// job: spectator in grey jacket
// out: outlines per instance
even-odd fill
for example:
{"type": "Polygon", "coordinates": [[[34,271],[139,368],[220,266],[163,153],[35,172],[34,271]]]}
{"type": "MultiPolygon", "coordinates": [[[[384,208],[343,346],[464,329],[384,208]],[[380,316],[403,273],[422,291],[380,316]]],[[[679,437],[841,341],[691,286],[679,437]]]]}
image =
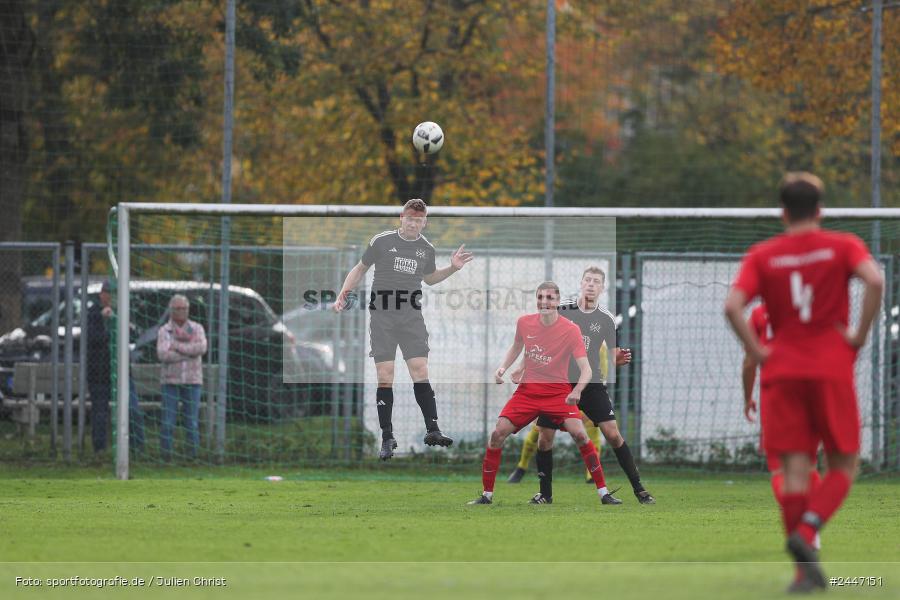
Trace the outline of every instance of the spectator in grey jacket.
{"type": "Polygon", "coordinates": [[[184,295],[176,294],[169,301],[169,321],[159,329],[157,339],[157,354],[161,363],[162,407],[161,437],[160,444],[163,460],[171,459],[173,431],[180,401],[182,409],[182,419],[186,434],[189,456],[196,457],[199,444],[199,406],[203,380],[202,357],[207,352],[207,342],[204,329],[200,324],[189,319],[189,301],[184,295]]]}

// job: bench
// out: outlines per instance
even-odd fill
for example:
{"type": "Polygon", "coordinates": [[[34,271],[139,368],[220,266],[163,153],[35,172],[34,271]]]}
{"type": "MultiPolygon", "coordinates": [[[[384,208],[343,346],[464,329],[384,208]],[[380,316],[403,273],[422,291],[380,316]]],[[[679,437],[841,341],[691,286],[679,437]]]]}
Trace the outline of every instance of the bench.
{"type": "MultiPolygon", "coordinates": [[[[12,410],[12,420],[26,429],[29,438],[33,438],[40,418],[40,411],[52,411],[53,375],[52,364],[47,362],[35,363],[22,362],[14,364],[13,381],[13,397],[3,398],[2,403],[3,407],[12,410]]],[[[139,405],[144,411],[161,409],[160,392],[160,364],[134,364],[131,368],[131,377],[135,384],[139,398],[153,397],[153,400],[140,400],[139,405]]],[[[215,397],[218,381],[218,365],[203,364],[204,379],[203,394],[201,404],[207,433],[212,431],[215,415],[215,397]]],[[[72,364],[71,375],[73,398],[73,410],[77,410],[77,397],[79,385],[79,364],[72,364]]],[[[58,364],[58,385],[57,392],[62,395],[65,383],[65,366],[58,364]]],[[[91,405],[89,394],[85,400],[85,409],[90,409],[91,405]]],[[[64,403],[61,397],[57,405],[61,411],[64,403]]]]}
{"type": "MultiPolygon", "coordinates": [[[[53,376],[52,363],[15,363],[13,374],[13,394],[17,397],[3,398],[4,407],[12,410],[12,420],[18,424],[26,426],[29,439],[34,437],[36,427],[39,422],[40,410],[52,410],[53,376]]],[[[61,396],[64,390],[65,382],[65,366],[58,363],[58,372],[57,391],[61,396]]],[[[71,375],[73,394],[77,394],[79,377],[78,370],[78,365],[73,365],[71,375]]],[[[57,406],[62,407],[61,399],[57,406]]]]}

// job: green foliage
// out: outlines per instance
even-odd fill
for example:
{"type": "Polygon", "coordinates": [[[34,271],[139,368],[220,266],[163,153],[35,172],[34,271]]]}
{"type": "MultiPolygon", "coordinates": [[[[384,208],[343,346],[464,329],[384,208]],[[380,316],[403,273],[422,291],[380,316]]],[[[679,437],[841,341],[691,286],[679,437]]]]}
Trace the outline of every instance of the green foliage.
{"type": "Polygon", "coordinates": [[[656,433],[644,442],[647,449],[647,461],[652,464],[688,467],[700,467],[711,471],[730,470],[738,471],[743,470],[764,471],[765,461],[757,443],[747,442],[732,450],[724,441],[702,441],[686,440],[677,436],[676,431],[670,428],[659,428],[656,433]]]}
{"type": "MultiPolygon", "coordinates": [[[[335,446],[333,422],[332,417],[306,417],[263,426],[243,425],[233,427],[232,437],[229,441],[229,454],[241,458],[242,465],[256,462],[287,465],[300,463],[315,464],[324,461],[340,461],[344,458],[340,438],[335,446]]],[[[360,419],[352,419],[350,430],[351,441],[349,461],[356,461],[372,453],[376,443],[375,436],[370,432],[363,429],[360,419]]],[[[338,425],[343,436],[344,423],[340,421],[338,425]]]]}
{"type": "Polygon", "coordinates": [[[773,164],[766,174],[747,172],[745,166],[745,149],[735,145],[720,147],[699,142],[687,131],[661,131],[642,127],[621,153],[609,160],[601,153],[569,157],[560,167],[561,188],[558,193],[560,204],[572,206],[662,206],[683,207],[706,206],[774,206],[772,188],[780,175],[773,164]]]}
{"type": "Polygon", "coordinates": [[[657,463],[671,465],[683,464],[690,461],[692,455],[694,450],[692,445],[685,441],[676,437],[674,429],[659,428],[654,437],[649,438],[646,442],[647,451],[649,460],[657,463]]]}
{"type": "Polygon", "coordinates": [[[200,83],[205,76],[203,65],[203,37],[199,31],[168,23],[161,16],[182,0],[126,0],[113,2],[86,4],[87,13],[79,16],[83,21],[74,50],[78,56],[77,62],[79,70],[89,67],[94,78],[105,86],[102,96],[106,109],[134,111],[133,115],[148,124],[149,141],[161,142],[168,139],[178,146],[190,146],[199,142],[198,117],[204,102],[200,83]]]}

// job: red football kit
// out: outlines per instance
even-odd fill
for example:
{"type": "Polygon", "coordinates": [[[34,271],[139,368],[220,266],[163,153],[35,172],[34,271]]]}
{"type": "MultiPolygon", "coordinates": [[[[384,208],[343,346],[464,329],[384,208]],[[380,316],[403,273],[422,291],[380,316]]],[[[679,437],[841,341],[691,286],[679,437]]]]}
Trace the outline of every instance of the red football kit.
{"type": "MultiPolygon", "coordinates": [[[[499,415],[509,420],[518,431],[539,416],[546,416],[559,426],[567,419],[579,419],[580,411],[576,405],[567,405],[566,400],[572,389],[568,375],[569,361],[574,358],[587,357],[584,343],[579,327],[569,320],[558,316],[552,325],[545,325],[541,323],[539,314],[529,314],[518,319],[516,331],[516,341],[523,344],[525,356],[522,381],[499,415]]],[[[579,447],[579,451],[600,495],[607,493],[603,471],[595,445],[589,440],[579,447]]],[[[492,448],[489,443],[482,466],[482,481],[485,495],[492,495],[501,458],[502,448],[492,448]]],[[[479,504],[490,503],[490,498],[487,502],[475,501],[479,504]]]]}
{"type": "Polygon", "coordinates": [[[570,359],[586,356],[583,339],[578,326],[568,319],[558,317],[552,325],[546,326],[541,323],[539,314],[530,314],[519,318],[516,330],[516,341],[524,344],[524,373],[520,384],[499,415],[508,418],[519,430],[540,415],[545,415],[559,425],[567,418],[579,418],[580,413],[578,407],[564,402],[573,388],[569,382],[568,367],[570,359]]]}
{"type": "Polygon", "coordinates": [[[870,257],[865,244],[853,234],[819,230],[795,234],[782,234],[753,246],[745,257],[734,286],[744,292],[748,300],[760,296],[766,305],[772,334],[769,357],[761,368],[761,416],[765,452],[775,455],[791,452],[806,452],[823,442],[826,451],[858,452],[860,423],[854,384],[854,364],[857,350],[847,343],[838,328],[847,328],[849,317],[849,282],[855,268],[870,257]]]}

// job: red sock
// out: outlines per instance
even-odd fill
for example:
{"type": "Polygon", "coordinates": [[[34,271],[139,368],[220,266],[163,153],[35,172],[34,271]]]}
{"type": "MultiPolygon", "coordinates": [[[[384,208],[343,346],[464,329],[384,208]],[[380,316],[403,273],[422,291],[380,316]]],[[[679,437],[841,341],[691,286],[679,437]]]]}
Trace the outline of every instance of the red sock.
{"type": "Polygon", "coordinates": [[[597,489],[605,487],[605,480],[601,464],[599,459],[597,450],[592,441],[589,440],[585,445],[578,447],[584,462],[593,479],[597,489]]]}
{"type": "Polygon", "coordinates": [[[781,503],[783,522],[787,535],[790,535],[797,527],[804,512],[805,512],[808,498],[806,494],[783,494],[781,497],[781,503]]]}
{"type": "Polygon", "coordinates": [[[493,492],[495,482],[501,459],[502,448],[494,449],[487,447],[483,463],[483,471],[482,475],[483,483],[483,490],[489,492],[493,492]]]}
{"type": "Polygon", "coordinates": [[[851,480],[844,472],[837,470],[829,470],[822,482],[810,495],[808,504],[805,511],[806,516],[818,519],[818,526],[802,520],[797,528],[798,533],[811,545],[818,530],[824,526],[841,505],[849,492],[851,485],[851,480]]]}
{"type": "Polygon", "coordinates": [[[784,477],[783,472],[778,472],[773,474],[770,480],[771,485],[774,496],[777,502],[781,505],[782,501],[783,493],[782,495],[784,477]]]}

